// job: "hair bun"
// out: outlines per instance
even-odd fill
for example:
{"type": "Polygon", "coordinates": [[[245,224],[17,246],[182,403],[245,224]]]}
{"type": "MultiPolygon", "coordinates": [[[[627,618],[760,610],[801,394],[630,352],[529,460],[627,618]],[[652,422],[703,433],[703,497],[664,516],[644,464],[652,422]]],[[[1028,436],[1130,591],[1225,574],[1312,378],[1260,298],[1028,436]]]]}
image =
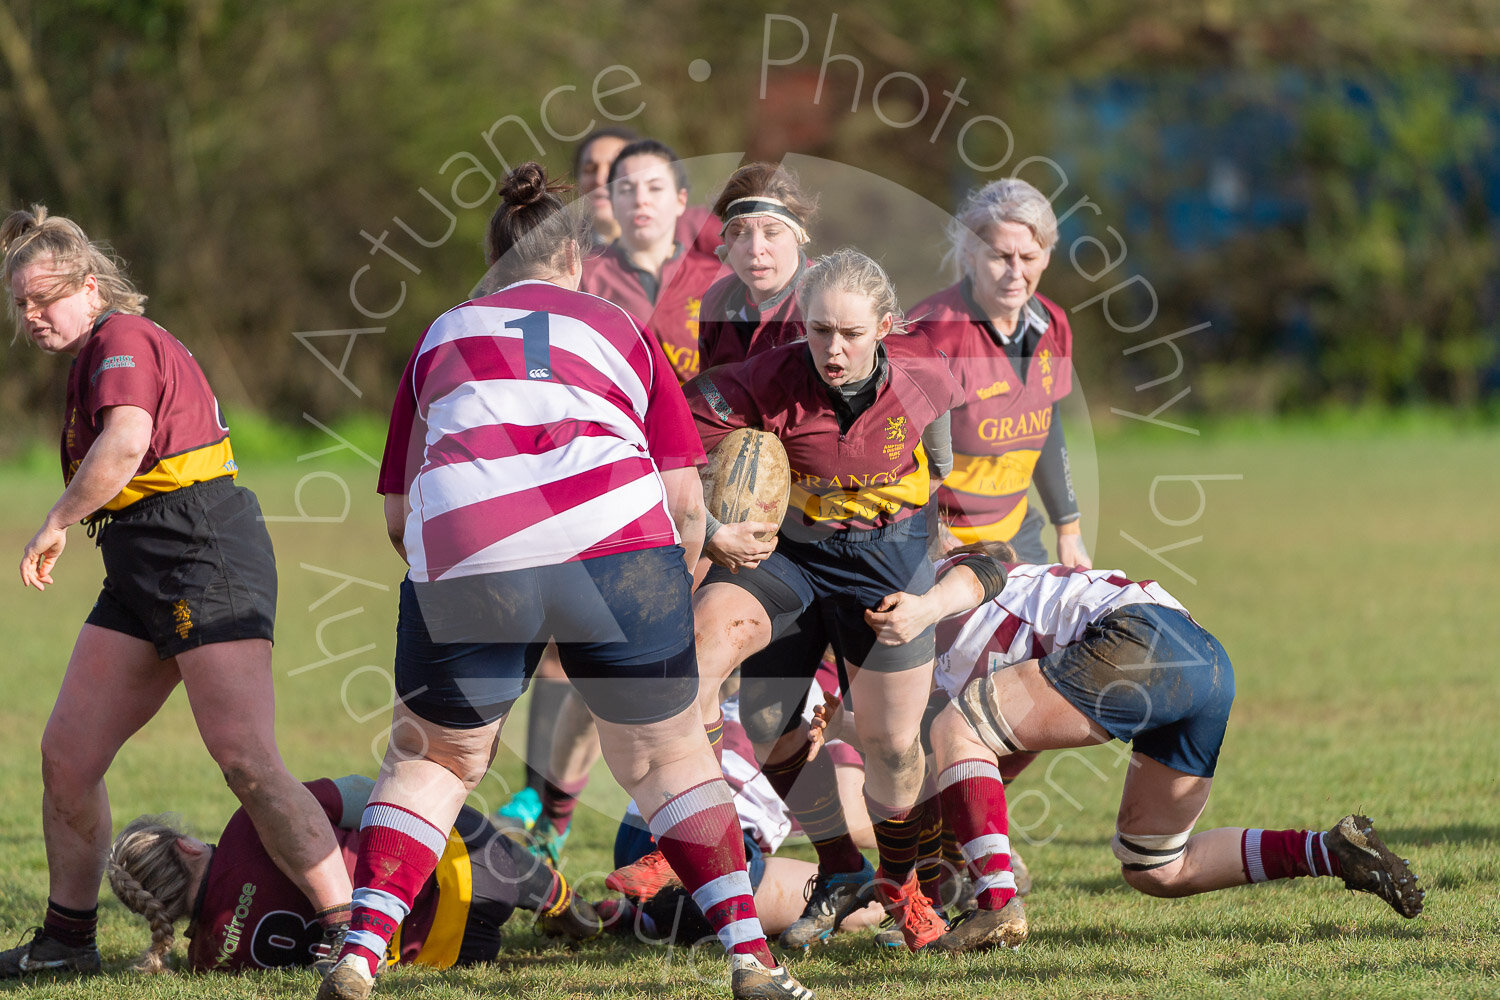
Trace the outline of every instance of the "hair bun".
{"type": "Polygon", "coordinates": [[[10,213],[0,224],[0,254],[3,254],[12,243],[41,226],[48,216],[46,207],[41,205],[33,205],[31,211],[17,210],[10,213]]]}
{"type": "Polygon", "coordinates": [[[528,162],[520,165],[510,172],[502,183],[499,194],[503,202],[520,208],[541,202],[548,194],[548,182],[543,168],[537,162],[528,162]]]}

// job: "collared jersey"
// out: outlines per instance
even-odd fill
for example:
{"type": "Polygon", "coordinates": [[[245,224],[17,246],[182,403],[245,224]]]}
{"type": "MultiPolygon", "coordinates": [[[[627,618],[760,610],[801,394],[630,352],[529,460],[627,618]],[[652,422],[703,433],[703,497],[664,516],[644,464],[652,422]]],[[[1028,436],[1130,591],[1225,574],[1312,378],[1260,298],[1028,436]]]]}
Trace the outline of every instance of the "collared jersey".
{"type": "MultiPolygon", "coordinates": [[[[934,680],[955,698],[971,680],[998,669],[1047,655],[1082,638],[1085,628],[1113,611],[1131,604],[1155,604],[1187,612],[1185,608],[1155,581],[1132,581],[1116,570],[1085,570],[1056,564],[1046,565],[1007,565],[1007,583],[999,595],[968,613],[938,624],[937,640],[939,652],[934,680]]],[[[951,561],[939,565],[939,576],[951,561]]]]}
{"type": "Polygon", "coordinates": [[[1027,375],[1023,380],[982,319],[975,317],[961,282],[926,299],[911,311],[915,330],[923,333],[950,358],[967,391],[966,402],[952,413],[954,467],[937,496],[961,541],[1012,539],[1026,513],[1027,493],[1038,458],[1051,428],[1053,404],[1067,395],[1072,388],[1071,331],[1063,310],[1039,295],[1024,306],[1024,321],[1043,328],[1034,353],[1024,360],[1027,375]]]}
{"type": "Polygon", "coordinates": [[[802,340],[805,335],[802,316],[794,293],[797,276],[776,296],[759,306],[750,302],[746,285],[732,272],[717,280],[705,293],[700,313],[699,344],[701,371],[720,365],[737,363],[780,346],[802,340]]]}
{"type": "Polygon", "coordinates": [[[699,372],[699,334],[700,312],[704,296],[723,266],[713,254],[703,252],[694,245],[679,245],[676,254],[664,264],[659,282],[650,290],[641,283],[642,272],[631,263],[622,244],[618,241],[584,262],[580,290],[608,299],[638,319],[658,340],[679,381],[684,383],[699,372]]]}
{"type": "Polygon", "coordinates": [[[528,568],[678,543],[660,471],[700,465],[704,456],[682,393],[658,343],[623,310],[601,298],[540,281],[524,281],[456,307],[435,320],[413,352],[395,402],[379,483],[382,494],[407,493],[412,507],[403,536],[413,582],[528,568]]]}
{"type": "Polygon", "coordinates": [[[921,335],[893,334],[882,341],[888,358],[887,373],[871,406],[842,434],[827,388],[812,365],[806,342],[788,344],[754,356],[742,363],[707,371],[685,387],[705,447],[710,449],[736,427],[753,427],[776,434],[786,449],[792,480],[786,521],[821,529],[878,528],[909,516],[927,503],[932,492],[927,457],[920,438],[927,425],[964,399],[963,387],[949,370],[947,360],[921,335]]]}
{"type": "Polygon", "coordinates": [[[163,328],[141,316],[111,313],[97,323],[69,370],[61,454],[64,482],[69,482],[103,429],[102,409],[116,405],[134,405],[152,416],[151,441],[140,465],[121,492],[105,504],[103,510],[117,511],[145,497],[175,490],[195,483],[237,474],[228,432],[206,378],[187,348],[163,328]]]}

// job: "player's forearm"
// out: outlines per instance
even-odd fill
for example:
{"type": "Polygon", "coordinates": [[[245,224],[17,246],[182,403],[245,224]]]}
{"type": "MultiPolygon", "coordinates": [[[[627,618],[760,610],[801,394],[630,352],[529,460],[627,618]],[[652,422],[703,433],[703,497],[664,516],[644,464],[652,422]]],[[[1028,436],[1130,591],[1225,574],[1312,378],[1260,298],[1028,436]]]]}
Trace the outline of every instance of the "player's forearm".
{"type": "Polygon", "coordinates": [[[663,472],[662,477],[666,489],[668,509],[676,527],[685,553],[686,562],[690,570],[696,564],[704,545],[707,511],[704,504],[702,485],[697,468],[692,466],[663,472]]]}

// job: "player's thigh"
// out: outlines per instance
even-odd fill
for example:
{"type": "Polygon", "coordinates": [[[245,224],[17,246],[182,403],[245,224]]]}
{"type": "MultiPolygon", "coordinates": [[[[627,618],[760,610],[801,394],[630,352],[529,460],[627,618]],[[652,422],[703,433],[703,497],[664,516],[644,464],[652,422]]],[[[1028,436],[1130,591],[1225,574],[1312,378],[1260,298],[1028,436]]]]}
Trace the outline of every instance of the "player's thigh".
{"type": "Polygon", "coordinates": [[[226,642],[206,644],[177,653],[176,660],[197,727],[210,754],[221,766],[253,769],[279,766],[280,758],[275,745],[274,719],[275,715],[271,643],[263,639],[242,639],[226,642]]]}
{"type": "Polygon", "coordinates": [[[866,758],[879,755],[890,756],[905,753],[918,739],[932,684],[933,663],[930,659],[919,665],[898,671],[881,671],[851,667],[849,671],[849,699],[854,708],[855,726],[866,758]]]}
{"type": "Polygon", "coordinates": [[[995,670],[970,682],[955,700],[957,708],[990,748],[998,754],[1089,746],[1106,742],[1109,734],[1058,692],[1042,673],[1038,661],[1030,660],[1016,665],[995,670]]]}
{"type": "Polygon", "coordinates": [[[1130,767],[1125,779],[1116,828],[1124,834],[1153,835],[1178,834],[1193,828],[1205,807],[1211,790],[1212,778],[1186,774],[1137,752],[1132,755],[1130,767]]]}
{"type": "Polygon", "coordinates": [[[178,682],[179,676],[172,661],[161,661],[152,642],[86,623],[80,630],[42,740],[43,755],[49,769],[65,760],[67,771],[89,781],[101,778],[123,743],[155,715],[178,682]]]}

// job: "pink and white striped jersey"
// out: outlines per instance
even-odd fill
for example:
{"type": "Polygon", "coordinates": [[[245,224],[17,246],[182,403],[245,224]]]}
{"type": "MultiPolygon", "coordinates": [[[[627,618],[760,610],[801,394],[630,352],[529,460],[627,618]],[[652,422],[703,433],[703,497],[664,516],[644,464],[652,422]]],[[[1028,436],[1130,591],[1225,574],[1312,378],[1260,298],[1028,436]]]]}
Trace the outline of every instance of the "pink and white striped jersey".
{"type": "Polygon", "coordinates": [[[412,353],[394,405],[378,490],[384,494],[408,494],[412,508],[403,536],[413,582],[535,567],[678,543],[660,472],[702,464],[703,451],[681,390],[657,342],[624,311],[602,299],[542,281],[523,281],[456,307],[434,321],[412,353]]]}
{"type": "MultiPolygon", "coordinates": [[[[1134,582],[1114,570],[1084,570],[1058,565],[1021,565],[1007,566],[1007,582],[1001,593],[975,610],[940,623],[937,628],[938,657],[934,679],[953,698],[972,680],[996,669],[1041,657],[1081,639],[1086,627],[1116,609],[1133,604],[1154,604],[1187,611],[1155,581],[1134,582]]],[[[938,564],[939,577],[950,563],[945,560],[938,564]]]]}

